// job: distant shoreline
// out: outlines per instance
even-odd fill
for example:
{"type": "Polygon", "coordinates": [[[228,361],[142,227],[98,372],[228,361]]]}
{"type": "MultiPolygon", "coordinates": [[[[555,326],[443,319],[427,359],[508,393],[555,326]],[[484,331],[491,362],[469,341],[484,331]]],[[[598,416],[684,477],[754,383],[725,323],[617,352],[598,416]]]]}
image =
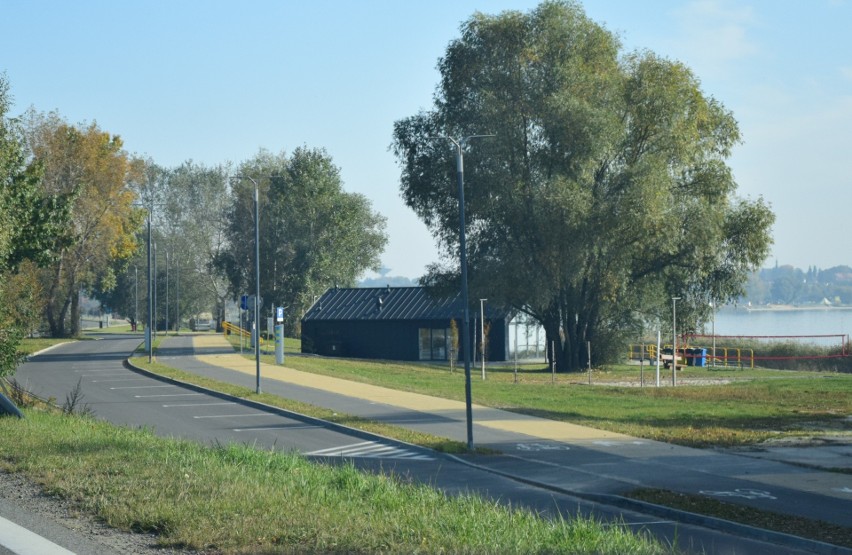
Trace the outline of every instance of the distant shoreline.
{"type": "Polygon", "coordinates": [[[739,305],[733,306],[729,305],[722,308],[721,310],[728,310],[734,312],[773,312],[796,311],[847,311],[852,310],[852,306],[842,305],[844,306],[808,305],[771,305],[749,306],[739,305]]]}

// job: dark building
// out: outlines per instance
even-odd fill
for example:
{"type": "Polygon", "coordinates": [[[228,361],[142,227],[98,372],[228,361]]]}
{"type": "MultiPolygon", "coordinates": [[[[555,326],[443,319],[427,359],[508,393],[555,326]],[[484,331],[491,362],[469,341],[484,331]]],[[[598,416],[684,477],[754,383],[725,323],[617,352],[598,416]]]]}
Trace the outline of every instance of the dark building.
{"type": "MultiPolygon", "coordinates": [[[[463,311],[460,295],[452,297],[434,297],[424,287],[384,287],[380,288],[332,288],[318,299],[302,319],[302,352],[329,356],[392,360],[429,361],[449,360],[452,349],[451,321],[455,320],[459,336],[458,349],[462,346],[463,311]]],[[[485,319],[488,329],[487,361],[506,361],[509,350],[508,329],[509,314],[504,310],[491,307],[486,303],[485,319]]],[[[479,325],[474,326],[474,321],[479,319],[480,311],[470,308],[471,346],[478,345],[479,325]]],[[[463,356],[456,355],[456,360],[463,360],[463,356]]]]}

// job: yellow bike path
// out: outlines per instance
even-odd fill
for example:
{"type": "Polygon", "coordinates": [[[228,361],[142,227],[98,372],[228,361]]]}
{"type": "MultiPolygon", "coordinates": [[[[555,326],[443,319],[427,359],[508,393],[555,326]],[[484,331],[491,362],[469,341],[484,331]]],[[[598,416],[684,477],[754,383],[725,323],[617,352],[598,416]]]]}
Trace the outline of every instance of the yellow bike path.
{"type": "MultiPolygon", "coordinates": [[[[263,380],[273,380],[366,400],[404,409],[435,414],[461,411],[463,415],[465,408],[465,403],[432,396],[408,392],[322,375],[300,371],[284,366],[273,365],[261,362],[261,376],[263,380]]],[[[630,436],[573,424],[528,416],[474,404],[472,407],[477,425],[508,432],[518,433],[541,439],[565,442],[569,441],[632,440],[630,436]],[[477,412],[482,413],[481,417],[476,417],[477,412]]],[[[204,363],[252,375],[256,375],[256,361],[235,353],[229,354],[195,355],[196,359],[204,363]]],[[[214,347],[231,348],[230,343],[219,334],[193,336],[193,347],[197,350],[214,347]]]]}

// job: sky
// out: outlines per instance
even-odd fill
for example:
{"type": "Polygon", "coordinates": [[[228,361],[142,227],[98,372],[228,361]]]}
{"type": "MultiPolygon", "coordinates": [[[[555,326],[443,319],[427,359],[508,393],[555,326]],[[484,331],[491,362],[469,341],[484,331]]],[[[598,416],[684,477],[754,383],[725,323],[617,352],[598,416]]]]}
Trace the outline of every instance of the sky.
{"type": "MultiPolygon", "coordinates": [[[[389,149],[394,122],[431,108],[440,76],[435,66],[449,43],[460,35],[460,25],[476,12],[529,11],[539,3],[531,0],[181,0],[74,0],[0,0],[0,73],[5,73],[14,100],[12,116],[32,107],[41,112],[56,111],[71,123],[96,123],[104,130],[122,137],[126,150],[169,168],[190,160],[210,166],[247,160],[261,149],[289,153],[301,146],[324,148],[340,169],[346,191],[364,194],[387,220],[388,244],[381,260],[391,276],[418,277],[441,256],[430,233],[399,197],[400,167],[389,149]]],[[[738,120],[743,138],[729,161],[743,198],[765,198],[776,214],[773,251],[763,267],[789,264],[800,268],[851,265],[852,199],[852,0],[587,0],[581,4],[590,18],[620,36],[625,53],[644,49],[687,64],[700,79],[703,92],[724,104],[738,120]]]]}

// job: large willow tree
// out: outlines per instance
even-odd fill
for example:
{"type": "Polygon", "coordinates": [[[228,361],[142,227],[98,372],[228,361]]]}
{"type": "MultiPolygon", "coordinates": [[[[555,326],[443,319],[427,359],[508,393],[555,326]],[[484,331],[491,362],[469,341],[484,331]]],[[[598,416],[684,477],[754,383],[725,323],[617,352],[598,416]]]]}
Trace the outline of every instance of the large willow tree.
{"type": "MultiPolygon", "coordinates": [[[[441,78],[432,109],[395,123],[393,148],[402,166],[401,189],[404,200],[427,223],[451,262],[458,260],[458,215],[455,152],[445,137],[461,138],[484,133],[496,136],[472,140],[465,151],[464,169],[469,263],[473,294],[515,306],[540,321],[556,349],[556,364],[560,371],[582,367],[587,363],[586,341],[591,342],[594,361],[612,354],[627,331],[633,332],[637,321],[667,321],[673,296],[682,297],[678,310],[693,323],[706,316],[710,301],[722,302],[739,294],[748,274],[764,260],[771,244],[770,230],[774,217],[762,200],[750,201],[736,197],[736,184],[726,160],[740,137],[736,119],[717,101],[702,94],[697,77],[684,65],[647,52],[623,53],[617,37],[591,21],[574,2],[545,2],[529,13],[506,12],[496,16],[477,14],[467,21],[438,64],[441,78]]],[[[432,266],[426,282],[447,282],[459,274],[457,264],[432,266]]]]}

